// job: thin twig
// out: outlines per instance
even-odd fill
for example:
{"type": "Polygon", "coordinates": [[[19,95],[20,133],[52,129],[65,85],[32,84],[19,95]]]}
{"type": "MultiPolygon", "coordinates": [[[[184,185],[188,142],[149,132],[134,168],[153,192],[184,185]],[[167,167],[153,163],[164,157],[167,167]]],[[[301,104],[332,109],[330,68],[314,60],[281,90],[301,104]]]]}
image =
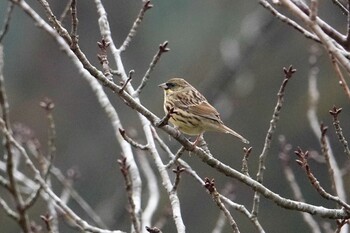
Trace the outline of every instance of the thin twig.
{"type": "Polygon", "coordinates": [[[126,50],[126,49],[129,45],[133,37],[136,35],[137,31],[138,28],[142,21],[144,17],[145,12],[153,7],[150,0],[146,0],[148,1],[145,1],[143,6],[140,11],[134,23],[122,45],[119,49],[121,53],[122,52],[126,50]]]}
{"type": "Polygon", "coordinates": [[[59,21],[62,23],[70,10],[71,6],[73,0],[69,0],[66,5],[63,11],[60,16],[59,21]]]}
{"type": "Polygon", "coordinates": [[[12,13],[14,8],[14,4],[13,3],[9,1],[8,4],[8,5],[4,21],[3,27],[0,31],[0,43],[2,43],[2,41],[8,31],[10,24],[12,13]]]}
{"type": "MultiPolygon", "coordinates": [[[[53,13],[51,8],[49,4],[46,0],[38,0],[44,9],[47,18],[51,24],[52,26],[67,43],[69,45],[73,44],[72,43],[72,39],[68,32],[61,24],[53,13]]],[[[10,0],[15,4],[20,5],[25,12],[27,13],[34,19],[38,17],[40,17],[30,10],[32,10],[24,0],[19,1],[15,0],[10,0]]]]}
{"type": "Polygon", "coordinates": [[[302,151],[299,147],[298,150],[294,152],[298,157],[298,160],[295,161],[304,169],[311,184],[322,197],[328,200],[331,200],[335,202],[346,209],[348,212],[350,209],[350,205],[345,202],[346,201],[341,200],[338,196],[334,196],[328,193],[320,184],[316,177],[314,176],[308,163],[308,158],[309,152],[307,151],[302,151]]]}
{"type": "Polygon", "coordinates": [[[343,88],[345,93],[350,100],[350,90],[346,81],[341,71],[337,61],[332,53],[329,53],[330,58],[335,72],[339,78],[339,85],[343,88]]]}
{"type": "Polygon", "coordinates": [[[138,220],[137,214],[135,210],[135,204],[133,199],[132,188],[132,181],[129,175],[129,166],[128,166],[126,161],[126,157],[123,158],[118,160],[118,161],[120,168],[121,171],[124,178],[126,193],[127,191],[127,196],[130,208],[129,212],[132,224],[136,233],[140,233],[141,231],[141,225],[139,221],[138,220]]]}
{"type": "Polygon", "coordinates": [[[40,216],[43,221],[44,221],[46,228],[49,233],[53,233],[54,232],[52,228],[52,223],[53,217],[47,214],[46,215],[42,215],[40,216]]]}
{"type": "Polygon", "coordinates": [[[153,215],[156,213],[159,207],[160,197],[160,185],[159,187],[156,171],[151,167],[149,159],[150,159],[149,156],[146,156],[145,152],[141,150],[137,150],[138,155],[139,163],[141,170],[144,174],[144,175],[146,182],[145,182],[147,187],[148,197],[144,208],[142,212],[142,225],[145,226],[149,226],[153,223],[152,219],[153,215]]]}
{"type": "Polygon", "coordinates": [[[14,220],[18,222],[19,222],[20,218],[18,214],[9,207],[5,200],[3,200],[0,196],[0,207],[4,210],[5,214],[14,220]]]}
{"type": "MultiPolygon", "coordinates": [[[[37,141],[39,140],[30,140],[33,145],[34,143],[34,148],[36,148],[37,155],[36,156],[39,160],[39,162],[42,166],[42,175],[46,181],[47,179],[48,183],[50,183],[48,180],[54,157],[56,149],[54,144],[55,136],[55,128],[53,120],[52,111],[54,107],[54,103],[49,99],[45,97],[44,101],[40,102],[40,106],[46,110],[47,115],[49,122],[49,141],[48,145],[49,151],[47,160],[44,159],[42,154],[39,149],[40,145],[37,141]]],[[[39,198],[42,187],[40,186],[39,185],[38,189],[31,193],[31,194],[27,199],[24,204],[23,208],[28,209],[32,206],[33,206],[37,199],[39,198]]]]}
{"type": "Polygon", "coordinates": [[[70,45],[73,50],[76,49],[78,42],[78,35],[77,31],[78,27],[77,8],[77,4],[76,1],[78,0],[72,0],[71,3],[71,7],[70,7],[72,19],[71,35],[72,41],[71,45],[70,45]]]}
{"type": "Polygon", "coordinates": [[[64,203],[62,201],[50,188],[42,177],[39,170],[38,170],[30,159],[26,151],[13,137],[10,131],[6,127],[5,122],[0,117],[0,127],[3,133],[9,138],[10,142],[13,146],[19,150],[23,157],[27,166],[34,174],[34,179],[38,184],[42,186],[43,190],[52,198],[56,205],[62,209],[68,218],[69,217],[74,224],[76,226],[84,231],[100,233],[123,233],[120,231],[111,231],[95,227],[89,224],[77,215],[64,203]]]}
{"type": "Polygon", "coordinates": [[[106,39],[102,39],[101,42],[97,42],[97,44],[100,49],[100,53],[98,55],[97,53],[97,58],[98,58],[102,67],[103,74],[107,77],[109,81],[113,81],[113,78],[110,66],[109,67],[108,55],[107,50],[110,44],[106,39]]]}
{"type": "MultiPolygon", "coordinates": [[[[264,146],[262,152],[259,157],[259,166],[257,176],[257,181],[262,184],[263,183],[264,171],[266,169],[265,165],[265,161],[269,151],[272,141],[272,137],[275,131],[279,117],[280,113],[284,100],[284,94],[286,86],[288,82],[296,71],[292,66],[289,66],[289,68],[283,68],[283,69],[285,76],[283,81],[277,94],[278,97],[277,102],[275,107],[267,134],[265,138],[265,141],[264,146]]],[[[257,216],[258,215],[260,199],[260,194],[257,192],[255,192],[254,196],[252,212],[253,216],[257,216]]]]}
{"type": "Polygon", "coordinates": [[[175,173],[175,179],[173,187],[173,191],[174,191],[178,189],[179,182],[180,184],[181,173],[185,171],[185,168],[181,167],[182,166],[177,166],[176,169],[171,170],[175,173]]]}
{"type": "Polygon", "coordinates": [[[134,70],[130,70],[129,73],[128,78],[124,83],[119,91],[119,92],[123,92],[128,84],[131,80],[132,79],[132,75],[133,75],[135,71],[134,70]]]}
{"type": "Polygon", "coordinates": [[[347,140],[345,138],[343,134],[342,127],[341,129],[339,118],[338,120],[338,116],[342,110],[342,108],[338,108],[335,106],[328,112],[332,115],[333,119],[333,124],[337,134],[339,140],[341,144],[342,144],[344,148],[344,152],[350,157],[350,151],[347,140]]]}
{"type": "Polygon", "coordinates": [[[329,149],[328,144],[326,138],[326,133],[328,129],[328,127],[324,126],[321,122],[320,128],[321,132],[321,136],[320,141],[322,154],[325,159],[328,169],[328,173],[330,177],[331,186],[335,195],[338,195],[337,192],[333,168],[332,168],[330,160],[329,149]]]}
{"type": "MultiPolygon", "coordinates": [[[[4,144],[5,148],[7,157],[6,164],[6,171],[8,176],[10,191],[13,198],[15,202],[16,207],[19,217],[18,222],[21,228],[24,233],[30,233],[30,223],[28,215],[26,209],[22,207],[24,207],[24,202],[18,187],[18,184],[14,176],[16,168],[14,166],[14,158],[13,149],[9,135],[5,133],[5,137],[4,144]]],[[[0,106],[2,114],[1,115],[4,127],[11,131],[9,116],[9,104],[8,102],[4,84],[3,68],[4,64],[3,56],[3,48],[0,43],[0,106]]]]}
{"type": "Polygon", "coordinates": [[[149,148],[149,146],[147,145],[143,145],[138,143],[132,139],[128,136],[127,135],[125,131],[126,130],[120,129],[119,130],[120,134],[121,134],[125,141],[126,141],[132,146],[141,150],[148,150],[149,148]]]}
{"type": "Polygon", "coordinates": [[[155,66],[158,62],[162,54],[171,50],[167,47],[168,45],[168,41],[163,42],[165,43],[159,45],[159,49],[155,56],[153,58],[150,64],[148,69],[145,74],[139,86],[139,88],[138,86],[133,94],[133,96],[139,96],[139,95],[144,87],[145,87],[150,77],[150,74],[153,70],[155,66]]]}
{"type": "Polygon", "coordinates": [[[259,4],[261,5],[268,10],[278,19],[283,22],[292,27],[303,34],[306,38],[310,39],[318,43],[320,43],[320,41],[316,35],[299,25],[298,23],[282,14],[275,9],[267,0],[259,0],[259,4]]]}
{"type": "Polygon", "coordinates": [[[343,14],[348,15],[349,15],[349,7],[347,8],[338,0],[332,0],[332,1],[335,5],[339,7],[343,14]]]}
{"type": "MultiPolygon", "coordinates": [[[[279,157],[282,163],[284,173],[290,187],[291,187],[295,200],[302,202],[305,202],[305,200],[302,193],[302,190],[297,182],[293,171],[290,166],[290,157],[289,153],[292,148],[292,146],[286,142],[286,138],[283,135],[279,136],[279,141],[281,145],[281,151],[279,157]]],[[[300,212],[301,216],[302,214],[303,219],[309,227],[311,232],[314,233],[321,233],[321,229],[320,229],[319,225],[310,214],[304,212],[300,212]]]]}
{"type": "MultiPolygon", "coordinates": [[[[349,12],[350,8],[350,1],[348,0],[347,3],[347,9],[343,10],[343,12],[347,12],[347,32],[346,36],[347,46],[349,49],[350,45],[350,16],[349,12]]],[[[334,3],[339,3],[336,5],[340,6],[341,9],[345,8],[341,3],[336,0],[332,0],[336,2],[334,3]]]]}
{"type": "Polygon", "coordinates": [[[248,158],[252,150],[252,147],[247,148],[245,147],[243,148],[244,154],[242,161],[242,169],[241,169],[243,174],[247,175],[245,176],[250,176],[249,173],[248,162],[248,158]]]}
{"type": "Polygon", "coordinates": [[[208,191],[211,195],[214,201],[220,209],[225,215],[234,233],[238,233],[240,232],[236,222],[235,221],[228,210],[222,202],[220,198],[220,196],[215,186],[214,179],[210,180],[209,178],[205,178],[205,182],[204,186],[208,191]]]}
{"type": "Polygon", "coordinates": [[[164,166],[168,169],[178,161],[178,160],[182,155],[185,150],[186,150],[184,146],[182,146],[177,152],[174,157],[170,162],[169,160],[169,163],[164,166]]]}

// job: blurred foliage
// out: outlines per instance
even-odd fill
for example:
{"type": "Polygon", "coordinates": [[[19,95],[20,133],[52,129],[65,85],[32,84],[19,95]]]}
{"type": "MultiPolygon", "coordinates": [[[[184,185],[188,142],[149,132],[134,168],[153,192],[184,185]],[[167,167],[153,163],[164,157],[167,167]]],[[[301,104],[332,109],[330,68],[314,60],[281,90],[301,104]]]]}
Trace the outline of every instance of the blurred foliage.
{"type": "MultiPolygon", "coordinates": [[[[153,0],[153,9],[146,13],[145,19],[130,46],[122,56],[126,70],[136,70],[131,84],[138,85],[160,43],[169,41],[170,52],[162,56],[141,96],[143,104],[159,116],[163,116],[163,93],[156,85],[174,76],[183,77],[199,89],[220,112],[225,123],[250,140],[253,151],[249,162],[251,175],[256,176],[257,160],[262,148],[273,109],[277,100],[276,95],[283,78],[282,68],[291,64],[298,70],[288,86],[278,128],[268,157],[264,183],[272,190],[286,197],[293,198],[290,189],[284,177],[279,157],[280,148],[277,138],[282,133],[293,148],[300,146],[305,149],[320,151],[318,140],[311,131],[306,115],[308,107],[308,80],[310,48],[314,43],[290,27],[276,19],[255,1],[235,1],[187,0],[167,1],[153,0]]],[[[109,121],[98,104],[90,88],[49,36],[33,25],[32,21],[21,10],[15,9],[9,32],[4,39],[5,59],[5,82],[9,99],[12,122],[21,122],[29,126],[36,134],[45,149],[47,138],[47,124],[44,112],[39,108],[39,101],[47,96],[53,100],[56,107],[54,113],[57,131],[57,154],[55,165],[65,171],[73,167],[78,170],[80,175],[74,186],[112,228],[128,229],[130,222],[126,213],[124,185],[116,160],[121,156],[109,121]]],[[[318,109],[318,118],[330,127],[329,134],[335,155],[342,166],[346,161],[342,147],[336,138],[328,111],[334,104],[343,108],[340,118],[346,136],[350,133],[348,100],[340,87],[327,55],[324,51],[320,56],[317,64],[320,70],[318,80],[321,97],[318,109]]],[[[179,190],[183,215],[188,232],[209,232],[215,224],[219,211],[205,190],[184,174],[179,190]]],[[[78,1],[79,31],[79,44],[92,63],[99,67],[96,42],[101,40],[97,23],[96,9],[92,1],[78,1]]],[[[105,0],[114,40],[118,46],[122,43],[141,7],[141,1],[105,0]]],[[[260,213],[261,223],[266,230],[276,229],[280,232],[307,232],[308,228],[302,221],[299,213],[281,209],[269,201],[263,200],[260,213]],[[288,215],[285,220],[281,221],[282,214],[288,215]]],[[[241,143],[227,135],[208,133],[206,139],[213,154],[239,171],[243,153],[241,143]]],[[[236,201],[251,208],[253,192],[241,184],[222,176],[197,159],[186,154],[183,158],[196,169],[201,177],[214,177],[219,191],[229,182],[234,183],[236,201]]],[[[106,90],[120,117],[126,130],[135,132],[134,136],[143,139],[137,117],[118,97],[106,90]]],[[[346,17],[330,2],[320,1],[320,15],[334,27],[346,29],[346,17]]],[[[314,204],[326,203],[311,187],[300,168],[292,162],[293,167],[307,200],[314,204]]],[[[310,163],[323,186],[330,190],[326,165],[316,163],[310,163]]],[[[3,232],[13,233],[19,230],[15,223],[0,211],[0,225],[3,232]]],[[[255,230],[241,214],[231,211],[242,232],[251,232],[255,230]]],[[[55,14],[60,15],[67,1],[50,1],[55,14]]],[[[158,216],[170,205],[165,195],[160,204],[158,216]]],[[[0,19],[4,18],[7,1],[0,1],[0,19]]],[[[43,10],[35,0],[27,1],[44,16],[43,10]]],[[[174,225],[170,220],[163,230],[167,232],[174,232],[174,225]]],[[[160,132],[175,150],[179,145],[160,132]]],[[[38,215],[43,214],[39,204],[33,210],[38,215]]],[[[61,225],[61,232],[71,232],[70,228],[61,225]]],[[[69,16],[62,22],[69,27],[70,21],[69,16]]],[[[39,216],[35,221],[40,222],[39,216]]]]}

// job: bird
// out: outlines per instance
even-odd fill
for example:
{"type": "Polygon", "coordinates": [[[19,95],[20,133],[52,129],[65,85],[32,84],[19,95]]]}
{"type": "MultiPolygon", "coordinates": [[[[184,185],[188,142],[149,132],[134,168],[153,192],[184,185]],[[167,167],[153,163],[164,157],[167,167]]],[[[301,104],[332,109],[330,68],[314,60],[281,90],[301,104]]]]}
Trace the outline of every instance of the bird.
{"type": "Polygon", "coordinates": [[[172,124],[181,132],[188,135],[197,137],[193,144],[196,145],[205,131],[212,131],[226,133],[230,134],[240,139],[244,143],[249,144],[249,141],[223,123],[218,112],[207,100],[200,92],[185,80],[182,78],[173,78],[159,85],[158,86],[164,90],[164,108],[165,114],[171,114],[168,121],[172,124]]]}

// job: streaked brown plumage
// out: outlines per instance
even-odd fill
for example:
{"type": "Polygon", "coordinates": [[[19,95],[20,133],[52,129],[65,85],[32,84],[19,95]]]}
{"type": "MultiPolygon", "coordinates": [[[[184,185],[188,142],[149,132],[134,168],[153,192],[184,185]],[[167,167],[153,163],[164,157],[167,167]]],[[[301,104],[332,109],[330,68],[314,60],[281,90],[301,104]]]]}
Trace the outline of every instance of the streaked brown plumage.
{"type": "Polygon", "coordinates": [[[249,141],[231,129],[224,125],[217,110],[213,106],[209,104],[205,97],[185,80],[181,78],[173,78],[158,86],[164,90],[164,110],[166,114],[173,108],[173,112],[170,117],[169,121],[182,132],[189,135],[198,135],[196,142],[205,131],[212,131],[228,133],[238,138],[243,142],[248,144],[249,141]]]}

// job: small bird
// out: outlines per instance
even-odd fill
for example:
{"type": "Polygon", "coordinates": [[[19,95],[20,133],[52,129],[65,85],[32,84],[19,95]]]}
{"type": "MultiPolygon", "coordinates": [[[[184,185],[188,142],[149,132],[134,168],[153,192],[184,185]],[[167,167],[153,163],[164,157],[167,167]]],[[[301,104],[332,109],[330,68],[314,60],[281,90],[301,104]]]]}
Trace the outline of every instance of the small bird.
{"type": "Polygon", "coordinates": [[[169,121],[180,131],[185,134],[193,136],[196,135],[197,137],[194,143],[195,146],[199,139],[205,131],[211,131],[228,133],[240,139],[244,143],[249,144],[249,141],[233,130],[224,125],[217,110],[212,106],[202,94],[186,81],[181,78],[173,78],[159,85],[164,91],[164,110],[167,115],[169,111],[171,111],[169,121]]]}

